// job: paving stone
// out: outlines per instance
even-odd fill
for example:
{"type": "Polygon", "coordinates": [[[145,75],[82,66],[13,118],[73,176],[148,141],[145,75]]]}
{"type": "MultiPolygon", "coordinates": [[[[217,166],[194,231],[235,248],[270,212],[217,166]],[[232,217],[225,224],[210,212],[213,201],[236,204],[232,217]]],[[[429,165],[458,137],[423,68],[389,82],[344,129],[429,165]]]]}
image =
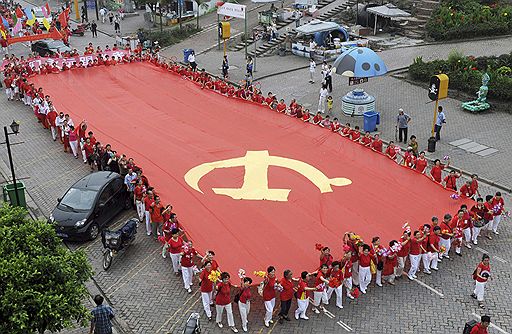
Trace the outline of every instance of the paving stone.
{"type": "Polygon", "coordinates": [[[458,146],[471,142],[471,140],[467,138],[463,138],[458,140],[448,143],[453,146],[458,146]]]}
{"type": "Polygon", "coordinates": [[[482,151],[490,147],[483,145],[480,144],[476,146],[468,149],[465,149],[470,153],[476,153],[480,151],[482,151]]]}
{"type": "Polygon", "coordinates": [[[479,147],[477,146],[481,145],[475,142],[468,142],[470,143],[463,144],[457,147],[464,150],[468,150],[475,147],[479,147]]]}
{"type": "Polygon", "coordinates": [[[488,148],[484,150],[482,150],[476,153],[477,155],[485,157],[498,152],[498,150],[493,148],[488,148]]]}

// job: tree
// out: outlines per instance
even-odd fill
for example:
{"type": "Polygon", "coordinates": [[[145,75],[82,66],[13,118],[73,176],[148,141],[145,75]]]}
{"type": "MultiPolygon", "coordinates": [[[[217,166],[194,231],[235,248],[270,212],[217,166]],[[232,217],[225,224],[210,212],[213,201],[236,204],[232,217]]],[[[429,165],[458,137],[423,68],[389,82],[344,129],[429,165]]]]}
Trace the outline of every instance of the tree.
{"type": "Polygon", "coordinates": [[[92,269],[83,250],[72,252],[65,248],[61,240],[57,237],[54,226],[42,220],[33,221],[27,218],[27,213],[25,209],[11,207],[5,204],[0,210],[0,333],[18,334],[37,333],[42,333],[46,330],[57,331],[74,326],[74,321],[84,326],[89,317],[89,312],[82,302],[88,295],[85,283],[92,275],[92,269]]]}

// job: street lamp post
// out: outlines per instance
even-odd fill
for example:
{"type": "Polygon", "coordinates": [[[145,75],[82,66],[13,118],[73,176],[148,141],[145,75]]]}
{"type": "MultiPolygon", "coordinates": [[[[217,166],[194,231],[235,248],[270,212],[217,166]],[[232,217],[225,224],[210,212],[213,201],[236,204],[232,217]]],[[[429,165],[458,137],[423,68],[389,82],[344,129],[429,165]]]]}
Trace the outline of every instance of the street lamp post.
{"type": "Polygon", "coordinates": [[[4,126],[5,141],[6,143],[8,154],[10,166],[12,177],[14,188],[15,197],[17,206],[20,206],[19,195],[18,196],[16,177],[15,178],[15,173],[12,156],[9,139],[9,135],[13,134],[17,135],[19,131],[19,123],[13,120],[13,121],[9,127],[10,127],[12,131],[10,134],[7,126],[4,126]]]}

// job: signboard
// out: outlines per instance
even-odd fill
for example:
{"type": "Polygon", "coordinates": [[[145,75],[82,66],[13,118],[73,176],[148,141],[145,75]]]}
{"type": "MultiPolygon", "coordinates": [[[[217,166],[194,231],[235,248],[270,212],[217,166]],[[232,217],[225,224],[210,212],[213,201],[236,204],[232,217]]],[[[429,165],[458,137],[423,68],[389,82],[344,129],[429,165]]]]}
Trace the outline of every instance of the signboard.
{"type": "Polygon", "coordinates": [[[361,77],[363,78],[357,77],[349,77],[349,86],[360,84],[368,82],[368,78],[366,77],[361,77]]]}
{"type": "Polygon", "coordinates": [[[223,15],[228,16],[245,19],[246,7],[245,5],[241,5],[232,3],[225,3],[220,7],[218,8],[217,13],[219,15],[223,15]]]}
{"type": "Polygon", "coordinates": [[[440,74],[438,75],[432,76],[430,82],[428,90],[428,96],[430,100],[434,101],[446,98],[448,93],[448,83],[449,79],[447,75],[445,74],[440,74]]]}

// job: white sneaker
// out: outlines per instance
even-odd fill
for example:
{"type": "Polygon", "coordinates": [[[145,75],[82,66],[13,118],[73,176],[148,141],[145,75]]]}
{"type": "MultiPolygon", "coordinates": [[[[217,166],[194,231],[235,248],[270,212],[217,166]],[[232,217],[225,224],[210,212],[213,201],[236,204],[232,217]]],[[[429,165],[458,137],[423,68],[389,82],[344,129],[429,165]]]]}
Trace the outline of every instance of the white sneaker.
{"type": "Polygon", "coordinates": [[[351,294],[348,294],[347,297],[351,299],[355,299],[354,298],[351,294]]]}
{"type": "Polygon", "coordinates": [[[339,306],[337,305],[338,308],[343,309],[343,306],[339,306]]]}
{"type": "Polygon", "coordinates": [[[493,232],[495,235],[499,235],[499,232],[497,231],[493,231],[493,232]]]}
{"type": "Polygon", "coordinates": [[[409,280],[413,281],[414,279],[414,277],[408,275],[406,276],[410,279],[409,280]]]}
{"type": "Polygon", "coordinates": [[[295,313],[295,319],[298,320],[299,318],[299,314],[295,313]]]}
{"type": "Polygon", "coordinates": [[[310,319],[306,316],[302,316],[301,319],[308,320],[310,319]]]}
{"type": "Polygon", "coordinates": [[[445,255],[443,256],[447,259],[450,259],[449,255],[445,255]]]}
{"type": "Polygon", "coordinates": [[[478,243],[477,240],[474,240],[473,243],[475,245],[479,244],[478,243]]]}
{"type": "Polygon", "coordinates": [[[166,254],[164,253],[162,253],[162,257],[165,259],[166,258],[166,254]]]}
{"type": "Polygon", "coordinates": [[[188,293],[192,293],[192,291],[189,287],[187,290],[188,293]]]}
{"type": "Polygon", "coordinates": [[[364,294],[366,294],[366,290],[359,290],[364,294]]]}
{"type": "Polygon", "coordinates": [[[219,328],[223,328],[223,324],[221,323],[217,323],[217,324],[219,328]]]}
{"type": "Polygon", "coordinates": [[[316,308],[311,309],[315,312],[313,313],[320,314],[320,311],[316,308]]]}
{"type": "Polygon", "coordinates": [[[231,326],[231,330],[235,333],[238,333],[238,329],[237,328],[233,326],[232,328],[231,326]]]}
{"type": "Polygon", "coordinates": [[[248,332],[248,330],[246,326],[242,326],[242,328],[244,332],[248,332]]]}
{"type": "Polygon", "coordinates": [[[376,283],[377,286],[381,287],[384,286],[380,283],[376,283]]]}
{"type": "Polygon", "coordinates": [[[265,327],[269,327],[269,323],[267,322],[264,323],[265,327]]]}
{"type": "Polygon", "coordinates": [[[466,246],[469,250],[470,249],[473,247],[468,243],[467,242],[466,246]]]}
{"type": "Polygon", "coordinates": [[[417,275],[415,275],[411,276],[415,279],[417,278],[417,275]]]}

